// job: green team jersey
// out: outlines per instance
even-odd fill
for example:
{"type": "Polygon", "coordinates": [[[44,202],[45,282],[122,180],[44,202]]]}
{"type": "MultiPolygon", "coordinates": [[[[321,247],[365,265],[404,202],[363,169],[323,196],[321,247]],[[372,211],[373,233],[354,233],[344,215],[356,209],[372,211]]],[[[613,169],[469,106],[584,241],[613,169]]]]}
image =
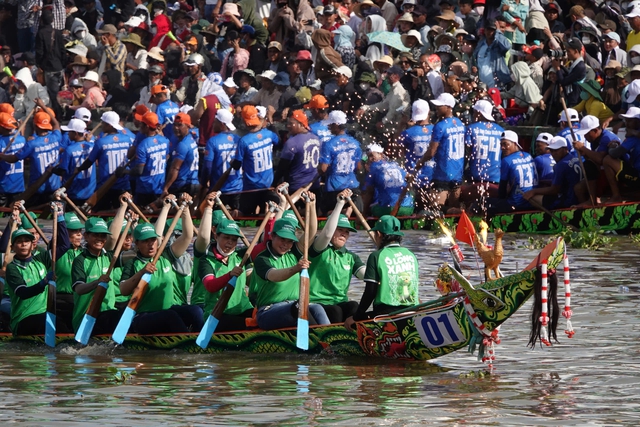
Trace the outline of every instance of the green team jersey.
{"type": "MultiPolygon", "coordinates": [[[[199,274],[193,274],[192,277],[193,287],[190,302],[191,305],[204,305],[207,292],[202,283],[201,278],[199,274]]],[[[199,271],[199,264],[202,258],[205,254],[198,251],[194,247],[194,254],[193,265],[194,271],[199,271]]]]}
{"type": "Polygon", "coordinates": [[[323,250],[319,252],[314,249],[312,245],[309,251],[309,259],[311,263],[309,270],[310,282],[310,302],[328,305],[333,305],[348,301],[347,292],[350,284],[351,278],[364,264],[358,255],[350,251],[344,247],[337,249],[330,245],[323,250]]]}
{"type": "Polygon", "coordinates": [[[36,255],[32,256],[30,260],[26,261],[22,261],[14,258],[12,262],[7,265],[6,274],[6,282],[8,291],[11,301],[11,316],[10,327],[14,332],[19,322],[28,317],[40,314],[45,313],[47,308],[47,292],[43,292],[31,298],[25,299],[19,298],[15,293],[16,289],[23,286],[34,286],[43,280],[52,267],[52,263],[50,253],[46,251],[41,251],[36,255]]]}
{"type": "Polygon", "coordinates": [[[82,252],[82,248],[75,249],[71,247],[64,255],[57,260],[56,265],[56,282],[57,286],[56,289],[57,293],[70,294],[73,292],[72,285],[72,268],[75,258],[82,252]]]}
{"type": "MultiPolygon", "coordinates": [[[[47,251],[46,248],[46,247],[37,246],[35,250],[32,252],[32,256],[34,256],[42,253],[47,251]]],[[[3,290],[2,296],[3,295],[10,296],[9,292],[8,291],[8,286],[5,286],[3,290]]],[[[2,260],[3,265],[4,263],[4,254],[3,253],[1,258],[2,260]]]]}
{"type": "MultiPolygon", "coordinates": [[[[152,276],[147,291],[139,305],[137,311],[138,313],[153,312],[169,309],[174,305],[174,284],[176,280],[172,264],[176,259],[172,252],[170,247],[167,247],[156,263],[157,270],[152,276]]],[[[122,273],[121,282],[125,281],[134,275],[146,265],[152,258],[144,258],[138,253],[136,257],[125,264],[122,273]]]]}
{"type": "MultiPolygon", "coordinates": [[[[79,283],[87,283],[95,281],[102,275],[106,273],[114,255],[113,251],[107,251],[103,250],[99,256],[92,255],[86,248],[75,259],[72,267],[71,278],[74,286],[79,283]]],[[[85,294],[81,295],[74,293],[74,307],[72,321],[74,332],[78,329],[95,293],[95,289],[85,294]]],[[[116,284],[110,280],[107,291],[100,307],[100,312],[111,310],[115,310],[115,292],[116,284]]]]}
{"type": "Polygon", "coordinates": [[[287,268],[295,266],[302,257],[302,254],[295,243],[292,250],[283,255],[278,255],[273,252],[271,248],[271,243],[269,242],[264,250],[257,255],[254,261],[254,271],[251,276],[252,288],[255,289],[257,296],[257,306],[261,307],[285,301],[293,301],[299,299],[300,274],[297,273],[285,281],[279,282],[272,282],[266,279],[266,275],[269,270],[287,268]]]}
{"type": "MultiPolygon", "coordinates": [[[[229,256],[226,264],[210,253],[206,257],[200,257],[198,275],[201,282],[206,276],[211,275],[215,277],[219,277],[224,275],[240,264],[242,259],[236,252],[229,256]]],[[[235,288],[224,312],[225,314],[238,315],[253,308],[246,294],[246,275],[242,274],[237,279],[235,288]]],[[[205,298],[204,315],[205,319],[209,316],[216,304],[222,293],[222,289],[215,293],[207,292],[205,298]]]]}
{"type": "Polygon", "coordinates": [[[368,259],[364,277],[365,281],[378,283],[379,285],[374,305],[385,304],[391,306],[400,306],[415,305],[419,303],[418,294],[419,281],[418,276],[418,263],[414,254],[409,250],[396,244],[392,244],[371,253],[368,259]]]}
{"type": "Polygon", "coordinates": [[[194,267],[193,261],[188,253],[185,253],[172,264],[176,279],[174,283],[174,300],[173,305],[187,305],[187,300],[189,289],[191,288],[192,278],[192,271],[194,267]]]}
{"type": "Polygon", "coordinates": [[[114,285],[115,293],[115,303],[127,302],[131,299],[131,295],[126,296],[122,295],[120,290],[119,283],[120,285],[123,270],[123,266],[126,262],[135,257],[135,253],[132,249],[127,251],[123,252],[122,251],[119,262],[114,268],[111,273],[111,279],[114,285]]]}

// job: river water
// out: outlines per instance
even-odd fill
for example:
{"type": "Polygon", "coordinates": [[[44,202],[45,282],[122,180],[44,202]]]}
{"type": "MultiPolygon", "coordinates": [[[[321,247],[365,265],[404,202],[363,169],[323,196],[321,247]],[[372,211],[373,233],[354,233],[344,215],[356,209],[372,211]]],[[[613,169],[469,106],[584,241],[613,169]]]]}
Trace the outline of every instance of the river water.
{"type": "MultiPolygon", "coordinates": [[[[530,302],[503,325],[500,334],[502,341],[496,348],[496,364],[490,375],[477,359],[463,350],[430,362],[409,363],[355,358],[314,357],[279,355],[267,356],[233,353],[210,355],[151,352],[137,353],[105,346],[56,348],[54,352],[42,347],[0,344],[0,416],[3,425],[16,423],[41,426],[110,425],[279,425],[412,426],[435,425],[608,425],[639,425],[640,367],[638,259],[640,246],[621,236],[611,248],[599,251],[570,249],[574,339],[565,338],[563,318],[558,329],[560,343],[544,348],[528,349],[530,302]]],[[[429,233],[409,231],[404,243],[418,255],[422,277],[421,300],[439,296],[431,282],[438,265],[447,260],[448,250],[429,233]]],[[[538,251],[526,248],[527,236],[506,235],[502,270],[506,275],[526,266],[538,251]]],[[[349,246],[365,259],[372,247],[362,232],[352,237],[349,246]]],[[[472,250],[463,247],[466,260],[462,268],[477,281],[472,250]]],[[[351,298],[358,300],[364,287],[354,279],[351,298]]]]}

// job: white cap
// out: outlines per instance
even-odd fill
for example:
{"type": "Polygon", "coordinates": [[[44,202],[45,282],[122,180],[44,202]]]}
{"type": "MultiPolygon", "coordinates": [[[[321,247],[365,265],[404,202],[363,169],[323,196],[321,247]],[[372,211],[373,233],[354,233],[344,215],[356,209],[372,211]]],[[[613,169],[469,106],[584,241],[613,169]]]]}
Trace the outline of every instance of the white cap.
{"type": "Polygon", "coordinates": [[[322,81],[320,80],[316,80],[307,86],[313,89],[320,90],[322,86],[322,81]]]}
{"type": "Polygon", "coordinates": [[[536,141],[537,142],[539,141],[547,144],[548,145],[551,141],[553,139],[553,135],[544,131],[537,136],[536,141]]]}
{"type": "Polygon", "coordinates": [[[613,31],[603,35],[603,37],[608,38],[614,40],[619,43],[621,42],[620,36],[615,32],[614,33],[613,31]]]}
{"type": "Polygon", "coordinates": [[[79,107],[75,112],[73,117],[84,121],[86,122],[91,121],[91,114],[90,110],[84,107],[79,107]]]}
{"type": "Polygon", "coordinates": [[[272,80],[276,77],[277,73],[271,70],[265,70],[264,72],[259,75],[259,77],[266,78],[270,80],[272,80]]]}
{"type": "Polygon", "coordinates": [[[579,129],[576,133],[584,135],[590,131],[599,127],[600,125],[599,119],[596,117],[591,115],[587,115],[581,120],[579,129]]]}
{"type": "Polygon", "coordinates": [[[100,79],[98,75],[95,71],[88,71],[83,78],[82,76],[81,79],[81,80],[85,80],[92,81],[96,83],[100,83],[100,79]]]}
{"type": "Polygon", "coordinates": [[[223,109],[218,109],[215,118],[222,123],[225,124],[230,131],[235,131],[236,129],[235,125],[233,123],[233,115],[229,110],[223,109]]]}
{"type": "Polygon", "coordinates": [[[491,102],[481,99],[474,104],[473,109],[478,112],[486,119],[490,121],[495,121],[495,120],[492,114],[493,110],[493,106],[491,102]]]}
{"type": "Polygon", "coordinates": [[[640,17],[640,9],[639,7],[635,7],[631,12],[625,15],[627,18],[631,18],[640,17]]]}
{"type": "Polygon", "coordinates": [[[380,145],[376,143],[372,143],[367,146],[367,152],[376,153],[383,153],[384,151],[384,150],[381,145],[380,145]]]}
{"type": "Polygon", "coordinates": [[[238,88],[238,87],[233,79],[234,78],[228,77],[223,83],[223,85],[229,88],[238,88]]]}
{"type": "Polygon", "coordinates": [[[337,110],[335,110],[330,112],[325,122],[328,125],[332,124],[343,125],[347,123],[347,115],[343,111],[337,110]]]}
{"type": "Polygon", "coordinates": [[[625,98],[625,102],[628,103],[633,103],[640,93],[640,80],[634,80],[627,86],[627,90],[625,98]]]}
{"type": "Polygon", "coordinates": [[[405,6],[406,5],[415,5],[417,4],[416,0],[404,0],[402,4],[401,8],[405,6]]]}
{"type": "Polygon", "coordinates": [[[625,114],[620,114],[620,118],[621,117],[629,119],[640,119],[640,108],[636,107],[630,107],[625,114]]]}
{"type": "Polygon", "coordinates": [[[562,147],[568,148],[567,144],[567,140],[564,137],[560,136],[554,136],[548,146],[549,149],[557,149],[564,148],[562,147]]]}
{"type": "Polygon", "coordinates": [[[115,129],[120,131],[124,128],[119,124],[120,120],[119,116],[116,112],[110,111],[107,112],[103,113],[101,117],[101,121],[110,125],[115,129]]]}
{"type": "Polygon", "coordinates": [[[186,114],[190,111],[194,109],[193,108],[191,105],[185,104],[181,107],[180,107],[179,111],[186,114]]]}
{"type": "Polygon", "coordinates": [[[62,130],[66,132],[71,132],[84,133],[86,130],[86,124],[84,121],[77,118],[72,118],[69,122],[67,126],[61,126],[61,130],[62,130]]]}
{"type": "Polygon", "coordinates": [[[67,51],[76,55],[78,55],[86,57],[87,53],[88,53],[88,49],[85,45],[81,44],[77,44],[66,49],[67,51]]]}
{"type": "Polygon", "coordinates": [[[422,121],[427,119],[429,115],[430,109],[428,102],[422,99],[418,99],[413,103],[412,108],[412,115],[411,120],[414,122],[422,121]]]}
{"type": "Polygon", "coordinates": [[[634,52],[638,54],[640,54],[640,44],[635,44],[629,51],[629,53],[634,52]]]}
{"type": "Polygon", "coordinates": [[[143,22],[144,22],[142,18],[138,16],[132,16],[123,24],[126,26],[128,26],[134,28],[138,27],[143,22]]]}
{"type": "Polygon", "coordinates": [[[522,148],[519,143],[518,140],[518,136],[516,132],[509,130],[507,130],[503,132],[501,136],[501,140],[506,140],[510,141],[514,143],[519,147],[522,148]]]}
{"type": "MultiPolygon", "coordinates": [[[[579,119],[579,115],[578,113],[575,109],[569,108],[565,111],[568,111],[570,120],[571,120],[571,123],[576,123],[579,119]]],[[[561,113],[558,123],[563,122],[568,122],[567,118],[565,114],[565,113],[564,109],[561,113]]]]}
{"type": "Polygon", "coordinates": [[[456,101],[454,97],[450,94],[445,92],[445,93],[440,94],[436,99],[431,101],[434,105],[439,106],[447,106],[452,108],[456,106],[456,101]]]}
{"type": "Polygon", "coordinates": [[[404,44],[407,38],[411,36],[415,38],[420,46],[424,45],[423,44],[421,35],[417,30],[413,29],[412,29],[407,32],[408,33],[401,35],[401,39],[403,43],[404,44]]]}
{"type": "Polygon", "coordinates": [[[258,113],[258,117],[261,119],[265,119],[267,115],[267,109],[263,106],[256,106],[256,109],[258,113]]]}
{"type": "Polygon", "coordinates": [[[338,67],[333,70],[336,74],[340,74],[345,76],[348,78],[352,78],[352,70],[348,67],[343,65],[343,66],[338,67]]]}

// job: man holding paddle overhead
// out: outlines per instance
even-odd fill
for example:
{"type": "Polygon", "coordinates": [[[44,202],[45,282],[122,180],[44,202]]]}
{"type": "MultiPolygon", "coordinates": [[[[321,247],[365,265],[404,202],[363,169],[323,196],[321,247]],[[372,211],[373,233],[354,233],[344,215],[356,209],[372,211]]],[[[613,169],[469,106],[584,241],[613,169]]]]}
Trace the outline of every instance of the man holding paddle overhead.
{"type": "MultiPolygon", "coordinates": [[[[25,190],[24,183],[24,160],[19,160],[13,163],[0,162],[0,206],[6,207],[11,205],[14,201],[16,196],[25,190]]],[[[18,124],[11,114],[2,112],[0,115],[0,152],[10,155],[14,155],[22,149],[25,144],[25,138],[17,132],[18,124]]]]}
{"type": "MultiPolygon", "coordinates": [[[[120,286],[121,294],[126,295],[132,294],[143,278],[146,273],[151,275],[147,288],[136,310],[136,315],[132,323],[133,330],[140,334],[197,332],[203,327],[202,309],[191,305],[179,306],[174,305],[173,289],[175,277],[171,264],[186,251],[191,242],[193,235],[193,225],[189,209],[184,209],[182,213],[183,227],[183,234],[162,252],[155,264],[150,261],[156,257],[159,246],[159,237],[152,225],[147,223],[139,224],[134,231],[134,240],[138,255],[124,266],[120,286]]],[[[182,196],[185,201],[190,201],[192,197],[186,194],[182,196]]]]}
{"type": "MultiPolygon", "coordinates": [[[[58,166],[54,169],[54,173],[63,177],[66,182],[74,175],[74,171],[84,163],[88,158],[93,148],[94,144],[85,140],[86,128],[86,124],[82,120],[76,119],[71,119],[67,125],[60,128],[67,133],[68,144],[61,154],[58,166]]],[[[67,190],[69,197],[75,204],[80,205],[84,203],[94,192],[96,188],[96,171],[92,164],[88,169],[81,171],[74,177],[69,188],[67,190]]]]}

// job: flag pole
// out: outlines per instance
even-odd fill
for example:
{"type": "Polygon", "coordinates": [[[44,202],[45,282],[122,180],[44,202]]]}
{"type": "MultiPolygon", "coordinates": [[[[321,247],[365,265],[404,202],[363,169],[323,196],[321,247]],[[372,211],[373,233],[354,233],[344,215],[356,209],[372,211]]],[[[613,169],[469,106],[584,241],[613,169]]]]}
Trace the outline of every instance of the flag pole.
{"type": "Polygon", "coordinates": [[[471,241],[472,243],[471,245],[473,250],[474,256],[477,266],[477,271],[480,276],[480,283],[483,283],[482,279],[482,275],[480,272],[479,260],[478,259],[477,252],[476,250],[474,241],[471,235],[471,233],[468,233],[471,241]]]}

